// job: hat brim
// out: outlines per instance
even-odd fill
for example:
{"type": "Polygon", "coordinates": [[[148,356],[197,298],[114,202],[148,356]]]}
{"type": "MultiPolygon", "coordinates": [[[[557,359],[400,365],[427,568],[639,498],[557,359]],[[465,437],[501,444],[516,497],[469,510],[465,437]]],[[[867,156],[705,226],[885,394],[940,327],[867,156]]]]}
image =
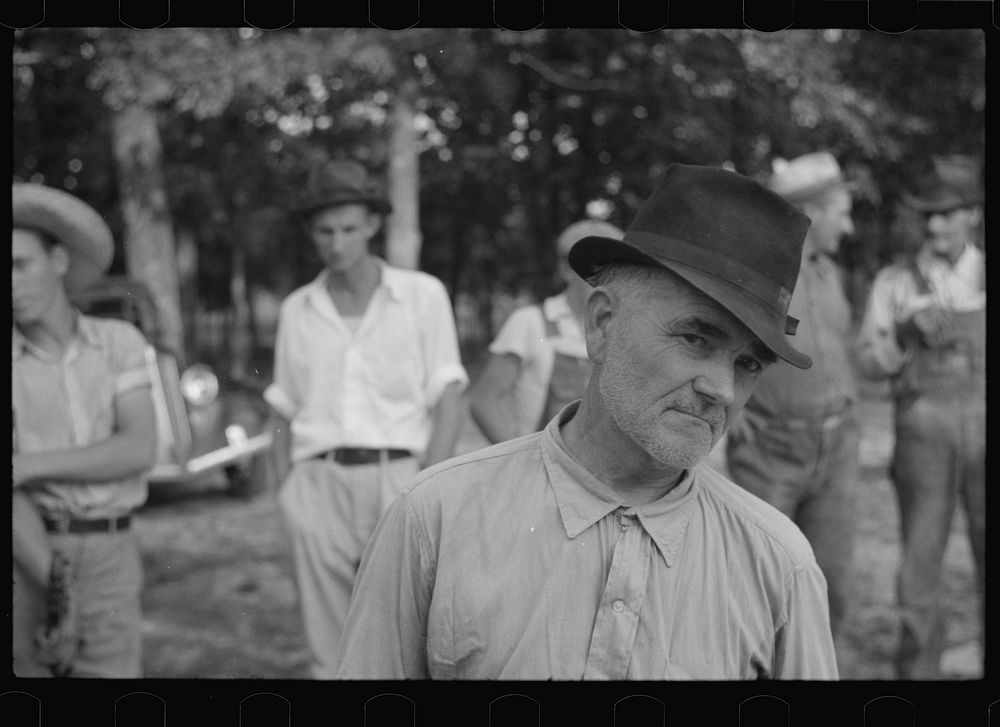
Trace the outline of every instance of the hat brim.
{"type": "Polygon", "coordinates": [[[797,368],[806,369],[812,366],[811,357],[791,347],[786,337],[786,330],[793,330],[799,321],[784,314],[743,288],[712,274],[678,261],[661,258],[648,254],[623,241],[597,236],[590,236],[579,240],[569,253],[569,264],[584,280],[593,275],[600,266],[612,263],[633,263],[659,266],[669,270],[718,303],[745,326],[774,354],[797,368]]]}
{"type": "Polygon", "coordinates": [[[390,203],[385,197],[352,196],[346,197],[315,198],[306,201],[294,210],[296,216],[304,219],[321,210],[352,204],[362,204],[368,206],[373,212],[384,215],[391,214],[392,208],[390,203]]]}
{"type": "Polygon", "coordinates": [[[849,193],[857,190],[859,185],[855,180],[849,180],[842,178],[833,178],[800,189],[787,192],[782,192],[775,190],[782,198],[791,203],[802,202],[834,189],[843,189],[849,193]]]}
{"type": "Polygon", "coordinates": [[[104,220],[90,205],[67,193],[45,186],[25,183],[12,185],[12,227],[40,230],[51,236],[64,246],[69,256],[69,265],[63,281],[67,291],[79,291],[99,279],[110,267],[114,253],[114,245],[112,233],[104,220]]]}
{"type": "Polygon", "coordinates": [[[956,194],[940,195],[933,197],[919,197],[903,191],[901,198],[904,204],[911,208],[923,213],[946,213],[960,208],[981,205],[983,201],[978,197],[964,197],[956,194]]]}

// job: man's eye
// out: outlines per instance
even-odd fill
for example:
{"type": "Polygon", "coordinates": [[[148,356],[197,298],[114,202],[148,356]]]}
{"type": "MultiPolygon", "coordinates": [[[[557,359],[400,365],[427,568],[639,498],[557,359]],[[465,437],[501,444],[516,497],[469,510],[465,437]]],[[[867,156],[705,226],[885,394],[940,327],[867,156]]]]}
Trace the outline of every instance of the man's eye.
{"type": "Polygon", "coordinates": [[[761,371],[763,367],[759,361],[749,357],[741,357],[736,363],[750,373],[757,373],[761,371]]]}
{"type": "Polygon", "coordinates": [[[696,334],[680,334],[683,339],[688,343],[695,345],[703,346],[707,344],[706,338],[696,334]]]}

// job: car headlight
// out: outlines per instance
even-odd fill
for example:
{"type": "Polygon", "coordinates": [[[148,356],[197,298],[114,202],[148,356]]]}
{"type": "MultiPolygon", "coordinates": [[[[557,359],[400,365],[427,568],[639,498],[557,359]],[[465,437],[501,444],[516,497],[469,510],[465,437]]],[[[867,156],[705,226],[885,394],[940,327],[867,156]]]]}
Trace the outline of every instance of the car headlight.
{"type": "Polygon", "coordinates": [[[219,396],[219,382],[217,377],[209,366],[202,364],[194,364],[185,370],[180,378],[179,385],[183,397],[191,405],[201,407],[209,405],[219,396]]]}

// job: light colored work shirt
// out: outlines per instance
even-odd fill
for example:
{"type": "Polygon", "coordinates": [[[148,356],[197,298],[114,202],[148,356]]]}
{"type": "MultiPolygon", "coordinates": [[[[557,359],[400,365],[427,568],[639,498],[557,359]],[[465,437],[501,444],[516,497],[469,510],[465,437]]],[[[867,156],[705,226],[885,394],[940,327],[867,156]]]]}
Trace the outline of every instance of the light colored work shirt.
{"type": "MultiPolygon", "coordinates": [[[[97,318],[78,314],[76,333],[61,357],[54,356],[32,344],[16,327],[12,326],[12,406],[15,418],[18,451],[39,452],[85,447],[108,439],[115,431],[117,398],[130,390],[151,386],[145,359],[146,340],[132,324],[119,320],[97,318]]],[[[30,489],[31,496],[43,511],[91,519],[121,515],[142,506],[148,496],[145,476],[134,476],[118,480],[87,483],[51,481],[30,489]]]]}
{"type": "Polygon", "coordinates": [[[808,369],[799,369],[781,360],[766,368],[759,377],[746,407],[770,417],[808,419],[819,419],[842,411],[857,398],[852,348],[853,336],[850,306],[844,293],[840,273],[836,265],[827,255],[804,257],[787,313],[800,321],[796,334],[791,339],[796,349],[810,356],[814,364],[808,369]]]}
{"type": "Polygon", "coordinates": [[[924,247],[917,255],[916,264],[930,291],[921,293],[909,263],[891,265],[881,270],[874,279],[856,345],[856,353],[860,370],[868,377],[881,378],[898,374],[909,359],[909,353],[899,347],[896,336],[898,325],[910,319],[918,311],[935,305],[946,311],[967,312],[982,310],[986,304],[984,277],[985,269],[985,257],[981,249],[968,244],[953,266],[924,247]]]}
{"type": "Polygon", "coordinates": [[[829,624],[825,581],[806,539],[788,518],[704,465],[696,466],[667,496],[647,505],[627,507],[567,452],[558,427],[576,413],[576,402],[565,408],[543,431],[458,457],[425,470],[382,519],[362,560],[353,595],[338,679],[380,679],[657,680],[836,679],[837,670],[829,624]]]}
{"type": "Polygon", "coordinates": [[[545,406],[556,353],[582,359],[588,359],[584,334],[563,293],[546,299],[541,306],[531,305],[517,309],[510,315],[489,347],[490,353],[496,355],[514,354],[519,360],[518,376],[512,393],[519,435],[537,431],[545,406]],[[545,321],[553,322],[558,335],[549,335],[545,321]]]}
{"type": "Polygon", "coordinates": [[[274,380],[263,395],[276,411],[292,423],[292,460],[297,462],[336,447],[399,448],[421,453],[426,449],[432,430],[432,410],[446,387],[452,383],[467,384],[467,375],[461,364],[453,314],[445,288],[439,280],[423,272],[404,270],[381,264],[381,279],[356,329],[349,328],[327,292],[325,269],[315,280],[291,293],[282,304],[276,338],[274,380]]]}

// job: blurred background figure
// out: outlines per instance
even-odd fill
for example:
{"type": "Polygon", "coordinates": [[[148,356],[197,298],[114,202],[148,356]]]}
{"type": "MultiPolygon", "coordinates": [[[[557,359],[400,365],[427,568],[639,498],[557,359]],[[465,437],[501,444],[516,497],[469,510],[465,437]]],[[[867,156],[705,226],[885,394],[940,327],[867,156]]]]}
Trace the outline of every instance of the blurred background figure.
{"type": "Polygon", "coordinates": [[[581,220],[567,227],[556,239],[557,274],[566,287],[562,292],[546,299],[539,305],[524,306],[511,314],[489,347],[489,356],[482,372],[470,390],[470,412],[489,442],[495,443],[540,430],[566,404],[581,397],[586,389],[591,369],[585,342],[583,324],[584,303],[591,288],[568,264],[568,251],[581,238],[594,235],[621,239],[624,233],[612,224],[597,220],[581,220]]]}
{"type": "Polygon", "coordinates": [[[895,448],[890,472],[899,503],[903,552],[897,587],[901,614],[901,633],[895,660],[900,679],[938,679],[946,632],[942,609],[942,563],[958,499],[963,501],[976,569],[981,609],[985,582],[985,256],[975,243],[982,217],[983,198],[980,167],[972,157],[955,156],[933,158],[934,171],[923,180],[915,194],[904,195],[904,203],[924,215],[923,243],[912,257],[879,271],[874,280],[858,339],[858,356],[864,375],[891,380],[895,411],[895,448]]]}
{"type": "MultiPolygon", "coordinates": [[[[94,209],[70,194],[37,184],[12,185],[12,406],[16,427],[16,445],[12,458],[14,488],[13,637],[13,671],[20,676],[60,676],[134,678],[142,676],[141,563],[138,544],[131,528],[132,513],[146,501],[148,487],[142,473],[152,465],[157,439],[143,335],[128,322],[84,316],[69,302],[68,291],[80,289],[105,273],[113,257],[112,232],[94,209]],[[65,596],[65,579],[72,579],[75,597],[67,638],[37,643],[39,628],[60,624],[46,621],[46,608],[58,606],[45,598],[48,575],[54,574],[65,596]],[[42,530],[24,494],[41,514],[47,544],[39,540],[42,530]]],[[[52,609],[56,622],[68,614],[62,607],[52,609]]]]}
{"type": "Polygon", "coordinates": [[[780,362],[764,370],[743,413],[729,434],[726,447],[727,466],[732,480],[782,511],[794,520],[808,538],[827,581],[833,632],[837,635],[847,609],[853,545],[858,462],[859,430],[852,408],[857,397],[855,376],[851,359],[852,315],[844,290],[841,271],[834,260],[842,237],[853,233],[851,192],[834,157],[823,150],[788,161],[775,160],[769,186],[811,218],[797,281],[788,312],[799,320],[794,340],[797,347],[812,358],[813,366],[802,370],[780,362]]]}
{"type": "Polygon", "coordinates": [[[461,363],[451,304],[442,282],[426,273],[391,267],[368,249],[392,207],[366,169],[354,161],[334,161],[314,169],[297,212],[325,267],[318,276],[282,302],[275,349],[274,381],[264,394],[277,416],[274,451],[278,476],[284,481],[279,500],[292,538],[300,606],[310,653],[310,667],[314,678],[333,679],[339,660],[339,642],[359,561],[378,519],[420,469],[451,456],[462,417],[462,391],[468,379],[461,363]]]}

